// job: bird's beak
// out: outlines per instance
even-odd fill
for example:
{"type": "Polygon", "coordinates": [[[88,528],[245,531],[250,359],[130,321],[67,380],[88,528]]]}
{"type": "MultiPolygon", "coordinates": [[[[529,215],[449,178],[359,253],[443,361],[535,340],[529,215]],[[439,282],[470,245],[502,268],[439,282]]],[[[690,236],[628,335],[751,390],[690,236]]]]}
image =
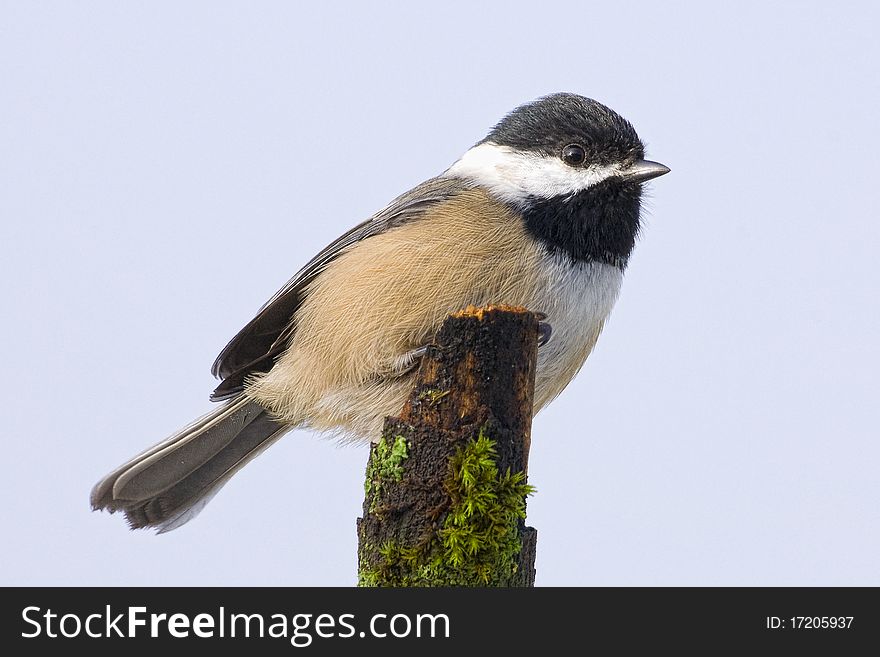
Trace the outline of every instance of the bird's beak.
{"type": "Polygon", "coordinates": [[[670,172],[670,168],[660,163],[646,160],[639,160],[623,172],[623,176],[629,181],[641,183],[663,175],[670,172]]]}

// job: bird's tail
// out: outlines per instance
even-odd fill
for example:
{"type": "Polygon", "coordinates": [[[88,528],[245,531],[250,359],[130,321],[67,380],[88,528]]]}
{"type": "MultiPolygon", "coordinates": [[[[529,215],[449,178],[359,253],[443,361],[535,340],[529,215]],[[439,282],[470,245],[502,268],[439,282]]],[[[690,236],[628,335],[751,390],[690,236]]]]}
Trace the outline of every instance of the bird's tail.
{"type": "Polygon", "coordinates": [[[94,510],[123,511],[132,528],[154,527],[161,533],[177,528],[195,517],[213,496],[239,469],[278,439],[290,427],[274,420],[257,404],[241,396],[201,418],[171,437],[144,452],[107,475],[92,490],[91,503],[94,510]]]}

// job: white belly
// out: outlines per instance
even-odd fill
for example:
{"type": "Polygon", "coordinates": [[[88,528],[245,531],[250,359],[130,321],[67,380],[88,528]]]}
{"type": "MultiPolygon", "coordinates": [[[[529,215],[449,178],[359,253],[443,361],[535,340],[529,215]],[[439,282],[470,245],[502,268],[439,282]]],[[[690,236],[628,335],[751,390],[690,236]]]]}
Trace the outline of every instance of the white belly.
{"type": "Polygon", "coordinates": [[[542,260],[543,280],[529,309],[545,313],[553,331],[550,341],[539,349],[536,376],[535,407],[536,412],[561,392],[577,373],[592,350],[604,323],[617,299],[622,284],[623,272],[617,267],[600,263],[581,263],[573,266],[563,256],[548,254],[542,260]]]}

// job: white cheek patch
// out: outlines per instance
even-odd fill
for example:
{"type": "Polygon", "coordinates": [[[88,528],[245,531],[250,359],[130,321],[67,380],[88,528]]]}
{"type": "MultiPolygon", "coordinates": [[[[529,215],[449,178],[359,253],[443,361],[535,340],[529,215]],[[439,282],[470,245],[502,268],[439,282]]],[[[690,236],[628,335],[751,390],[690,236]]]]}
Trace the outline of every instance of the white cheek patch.
{"type": "Polygon", "coordinates": [[[599,165],[580,168],[568,166],[558,157],[520,151],[490,142],[486,142],[471,148],[442,175],[468,179],[486,188],[495,196],[505,201],[520,204],[530,197],[549,198],[573,195],[622,172],[619,164],[599,165]]]}

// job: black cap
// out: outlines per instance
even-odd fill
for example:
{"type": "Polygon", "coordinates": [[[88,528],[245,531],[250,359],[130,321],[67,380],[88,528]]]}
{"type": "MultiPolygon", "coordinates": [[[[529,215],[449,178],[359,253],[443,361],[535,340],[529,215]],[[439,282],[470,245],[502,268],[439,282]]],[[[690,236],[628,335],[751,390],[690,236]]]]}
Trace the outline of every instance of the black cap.
{"type": "Polygon", "coordinates": [[[641,160],[644,156],[644,147],[632,125],[628,121],[606,106],[592,99],[569,93],[555,93],[541,98],[519,107],[504,117],[480,143],[491,142],[521,150],[540,152],[549,155],[556,155],[568,144],[579,144],[586,149],[588,162],[597,164],[641,160]]]}

